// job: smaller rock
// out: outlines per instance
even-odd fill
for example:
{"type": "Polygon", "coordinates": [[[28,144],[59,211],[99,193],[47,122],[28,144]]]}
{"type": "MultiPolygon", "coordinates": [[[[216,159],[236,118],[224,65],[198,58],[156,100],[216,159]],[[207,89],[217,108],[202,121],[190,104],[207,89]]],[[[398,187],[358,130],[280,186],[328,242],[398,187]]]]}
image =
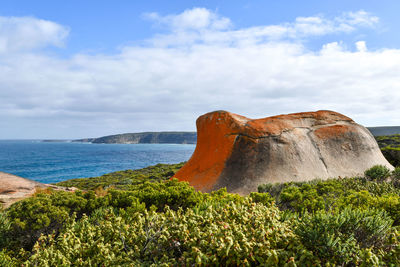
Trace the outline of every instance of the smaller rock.
{"type": "Polygon", "coordinates": [[[0,172],[0,207],[6,208],[17,201],[29,197],[35,193],[38,189],[42,189],[51,188],[55,190],[70,191],[72,192],[78,189],[72,187],[70,188],[62,187],[48,184],[44,184],[31,180],[14,175],[2,172],[0,172]]]}

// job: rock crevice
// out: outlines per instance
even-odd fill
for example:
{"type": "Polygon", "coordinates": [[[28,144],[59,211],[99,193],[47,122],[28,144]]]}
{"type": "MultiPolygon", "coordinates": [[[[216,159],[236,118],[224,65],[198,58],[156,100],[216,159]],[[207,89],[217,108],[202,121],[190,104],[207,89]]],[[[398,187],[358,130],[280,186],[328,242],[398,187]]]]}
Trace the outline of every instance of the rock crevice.
{"type": "Polygon", "coordinates": [[[312,131],[308,129],[307,133],[308,139],[309,137],[310,142],[314,147],[318,154],[320,159],[323,164],[325,168],[327,173],[328,173],[328,167],[323,157],[322,156],[320,149],[313,139],[311,135],[312,131]]]}

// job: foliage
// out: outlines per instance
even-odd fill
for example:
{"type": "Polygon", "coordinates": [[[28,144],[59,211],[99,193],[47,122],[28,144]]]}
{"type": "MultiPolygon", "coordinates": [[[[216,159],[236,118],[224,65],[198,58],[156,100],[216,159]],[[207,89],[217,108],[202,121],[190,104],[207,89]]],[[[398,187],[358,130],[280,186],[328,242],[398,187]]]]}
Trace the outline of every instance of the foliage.
{"type": "Polygon", "coordinates": [[[396,148],[400,148],[400,134],[394,134],[396,135],[381,136],[377,136],[375,137],[380,148],[385,148],[389,147],[396,148]]]}
{"type": "Polygon", "coordinates": [[[211,205],[204,209],[192,209],[175,211],[168,209],[163,213],[147,212],[130,214],[129,218],[118,217],[110,211],[106,215],[108,220],[103,220],[97,225],[91,223],[89,218],[85,217],[78,223],[73,221],[69,224],[61,237],[57,239],[52,236],[42,237],[34,249],[34,255],[27,263],[39,266],[48,264],[52,266],[77,264],[82,265],[148,265],[152,264],[179,265],[211,265],[216,266],[261,264],[282,265],[290,261],[294,261],[295,251],[299,244],[288,224],[279,221],[279,210],[246,200],[238,204],[233,202],[223,207],[215,207],[211,205]]]}
{"type": "Polygon", "coordinates": [[[118,189],[127,189],[128,186],[133,186],[141,184],[147,182],[151,182],[164,181],[170,178],[183,166],[185,162],[177,164],[159,164],[136,170],[129,170],[119,171],[111,173],[98,177],[75,179],[73,179],[57,183],[57,185],[67,187],[74,187],[78,188],[82,190],[94,190],[98,188],[108,188],[112,187],[118,189]]]}
{"type": "Polygon", "coordinates": [[[380,196],[374,196],[367,191],[361,191],[357,192],[353,191],[345,197],[338,199],[338,205],[339,209],[347,207],[353,207],[363,209],[374,208],[384,210],[388,213],[394,222],[394,225],[400,225],[400,196],[396,194],[387,194],[380,196]]]}
{"type": "Polygon", "coordinates": [[[398,266],[400,262],[400,235],[398,231],[400,224],[400,195],[398,169],[391,173],[391,178],[386,181],[369,179],[360,177],[260,185],[258,193],[254,192],[246,196],[228,193],[225,188],[208,193],[199,192],[185,182],[169,178],[176,165],[158,165],[141,170],[110,174],[109,181],[104,177],[72,180],[71,185],[90,190],[74,192],[44,191],[14,204],[5,211],[0,211],[0,266],[20,266],[25,262],[26,266],[137,266],[164,265],[187,266],[191,265],[210,266],[234,266],[238,265],[253,266],[326,266],[330,265],[353,266],[398,266]]]}
{"type": "Polygon", "coordinates": [[[400,167],[400,147],[395,148],[391,147],[385,147],[387,148],[382,148],[381,150],[385,158],[394,166],[400,167]]]}
{"type": "MultiPolygon", "coordinates": [[[[400,190],[392,183],[370,181],[364,178],[346,178],[344,179],[338,178],[336,179],[329,179],[324,181],[320,180],[316,180],[305,182],[292,182],[280,184],[267,184],[258,186],[259,192],[265,192],[270,194],[274,197],[279,208],[283,210],[289,210],[302,213],[306,211],[311,212],[319,210],[331,210],[341,208],[345,205],[340,203],[348,203],[344,200],[356,192],[367,192],[371,198],[375,201],[377,197],[388,195],[398,198],[400,190]]],[[[373,203],[368,201],[365,205],[367,206],[373,203]]],[[[354,201],[353,205],[362,204],[354,201]]]]}
{"type": "MultiPolygon", "coordinates": [[[[316,258],[324,265],[330,264],[341,265],[353,263],[358,264],[363,261],[365,262],[369,261],[381,266],[384,262],[382,256],[383,252],[389,250],[393,250],[389,237],[392,231],[391,226],[393,222],[387,214],[383,211],[372,209],[361,210],[357,209],[346,208],[341,211],[336,213],[320,211],[315,214],[305,214],[295,230],[301,241],[304,246],[311,251],[316,258]],[[366,248],[370,252],[369,259],[365,259],[366,248]]],[[[399,255],[397,255],[395,260],[399,263],[399,255]]]]}
{"type": "Polygon", "coordinates": [[[8,254],[6,250],[0,250],[0,266],[5,267],[9,267],[18,266],[18,265],[15,259],[14,259],[9,255],[8,254]]]}
{"type": "MultiPolygon", "coordinates": [[[[166,206],[168,206],[175,210],[181,207],[185,209],[189,207],[192,207],[202,199],[202,194],[196,191],[193,187],[189,186],[187,182],[180,182],[176,179],[161,182],[153,183],[147,182],[133,187],[129,187],[133,190],[130,191],[126,191],[126,193],[137,198],[140,202],[145,203],[147,209],[154,205],[160,212],[166,206]]],[[[117,192],[116,190],[111,192],[117,192]]]]}
{"type": "Polygon", "coordinates": [[[9,218],[5,212],[0,210],[0,249],[6,246],[10,241],[10,239],[8,235],[9,232],[11,227],[11,223],[9,219],[9,218]]]}
{"type": "Polygon", "coordinates": [[[380,147],[383,154],[388,161],[394,166],[399,166],[400,168],[400,134],[396,134],[398,135],[380,136],[375,137],[379,146],[380,147]]]}
{"type": "Polygon", "coordinates": [[[376,165],[365,171],[365,173],[364,173],[366,178],[371,180],[374,181],[383,181],[385,180],[390,176],[391,172],[389,168],[385,166],[381,165],[376,165]]]}
{"type": "Polygon", "coordinates": [[[392,173],[392,177],[393,181],[398,182],[400,182],[400,167],[396,167],[393,171],[392,173]]]}
{"type": "Polygon", "coordinates": [[[297,212],[302,212],[307,210],[310,211],[322,209],[324,208],[324,201],[322,197],[318,195],[318,191],[309,184],[305,184],[300,187],[294,186],[290,186],[283,189],[280,195],[280,204],[283,209],[290,209],[297,212]]]}
{"type": "Polygon", "coordinates": [[[249,196],[251,200],[255,203],[260,203],[268,207],[272,206],[273,205],[275,201],[273,197],[268,193],[265,193],[251,192],[249,196]]]}
{"type": "Polygon", "coordinates": [[[6,237],[7,238],[12,240],[12,242],[8,242],[7,247],[11,247],[15,246],[30,249],[42,233],[43,234],[50,234],[54,232],[57,233],[72,212],[77,212],[81,214],[88,211],[90,192],[84,195],[67,193],[68,192],[55,192],[50,194],[39,194],[34,197],[22,200],[12,205],[7,211],[7,218],[10,223],[9,230],[6,237]]]}

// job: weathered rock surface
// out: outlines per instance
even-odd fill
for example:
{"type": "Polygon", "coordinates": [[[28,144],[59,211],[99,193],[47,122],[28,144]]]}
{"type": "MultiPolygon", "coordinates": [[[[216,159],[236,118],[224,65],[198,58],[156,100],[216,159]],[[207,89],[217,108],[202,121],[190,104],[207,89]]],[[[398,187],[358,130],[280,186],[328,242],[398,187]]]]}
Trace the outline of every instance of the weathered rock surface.
{"type": "Polygon", "coordinates": [[[14,175],[2,172],[0,172],[0,207],[6,208],[16,201],[26,198],[30,196],[35,193],[38,188],[44,189],[47,188],[52,188],[56,190],[73,191],[77,188],[66,188],[52,185],[48,184],[44,184],[31,180],[14,175]]]}
{"type": "Polygon", "coordinates": [[[226,187],[228,191],[244,194],[257,190],[258,185],[273,182],[302,181],[311,180],[317,178],[325,179],[335,177],[348,177],[362,175],[364,171],[374,165],[381,164],[393,168],[383,156],[374,138],[368,130],[344,115],[331,111],[323,111],[299,113],[269,117],[261,119],[251,119],[235,114],[224,111],[215,111],[201,116],[197,120],[197,146],[191,158],[175,176],[178,180],[187,181],[197,189],[206,192],[226,187]]]}

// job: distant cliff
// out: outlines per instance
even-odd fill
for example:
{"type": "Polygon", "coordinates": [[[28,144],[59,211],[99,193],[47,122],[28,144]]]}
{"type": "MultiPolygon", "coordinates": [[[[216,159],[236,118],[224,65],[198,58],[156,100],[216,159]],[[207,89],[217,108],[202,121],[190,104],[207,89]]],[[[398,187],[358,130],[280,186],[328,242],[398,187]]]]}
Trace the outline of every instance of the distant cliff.
{"type": "Polygon", "coordinates": [[[196,132],[144,132],[142,133],[131,133],[119,134],[107,136],[96,138],[88,138],[76,140],[73,140],[73,142],[87,142],[96,143],[115,144],[119,143],[124,144],[139,144],[143,143],[166,144],[196,144],[196,138],[197,140],[196,132]]]}

